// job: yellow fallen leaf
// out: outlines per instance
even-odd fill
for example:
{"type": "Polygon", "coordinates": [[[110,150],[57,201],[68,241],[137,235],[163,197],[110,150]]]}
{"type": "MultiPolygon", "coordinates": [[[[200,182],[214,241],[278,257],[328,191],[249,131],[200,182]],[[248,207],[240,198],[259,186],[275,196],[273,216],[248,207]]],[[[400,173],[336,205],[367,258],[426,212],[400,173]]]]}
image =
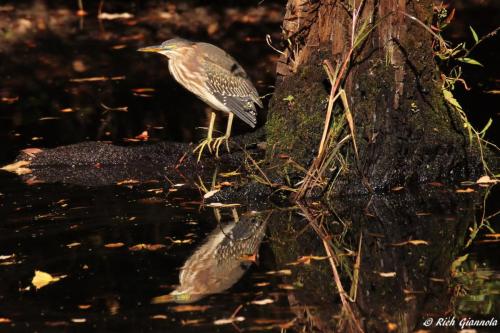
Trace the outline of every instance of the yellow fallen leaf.
{"type": "Polygon", "coordinates": [[[203,198],[207,199],[208,198],[212,197],[215,193],[219,192],[221,190],[212,190],[204,194],[203,198]]]}
{"type": "Polygon", "coordinates": [[[456,193],[468,193],[475,192],[475,190],[471,188],[468,188],[464,189],[458,189],[457,188],[456,193]]]}
{"type": "Polygon", "coordinates": [[[264,299],[251,301],[251,304],[260,305],[265,305],[274,303],[274,301],[275,300],[267,298],[269,299],[264,299]]]}
{"type": "Polygon", "coordinates": [[[52,276],[51,274],[41,271],[35,270],[35,274],[32,280],[32,284],[34,285],[36,289],[39,289],[51,283],[57,282],[58,281],[67,276],[67,275],[56,276],[52,276]]]}
{"type": "Polygon", "coordinates": [[[278,284],[278,288],[285,290],[293,290],[296,288],[293,285],[289,284],[278,284]]]}
{"type": "Polygon", "coordinates": [[[475,182],[478,184],[494,184],[499,182],[499,180],[497,179],[492,179],[488,176],[486,175],[481,177],[475,182]]]}
{"type": "Polygon", "coordinates": [[[282,270],[274,271],[270,271],[266,272],[266,274],[271,275],[291,275],[292,273],[290,269],[284,269],[282,270]]]}
{"type": "Polygon", "coordinates": [[[158,320],[164,320],[168,318],[166,315],[162,314],[156,314],[158,315],[154,315],[149,318],[158,320]]]}
{"type": "Polygon", "coordinates": [[[24,168],[32,162],[28,161],[20,160],[20,161],[7,165],[4,166],[0,169],[2,170],[18,174],[19,175],[27,174],[33,172],[28,168],[24,168]]]}
{"type": "Polygon", "coordinates": [[[123,247],[124,245],[124,243],[120,242],[116,242],[118,243],[109,243],[104,245],[104,247],[109,248],[116,248],[123,247]]]}
{"type": "Polygon", "coordinates": [[[396,272],[379,272],[379,275],[383,277],[394,277],[396,276],[396,272]]]}
{"type": "Polygon", "coordinates": [[[82,304],[77,306],[79,307],[77,308],[84,310],[91,308],[91,305],[89,304],[82,304]]]}
{"type": "Polygon", "coordinates": [[[393,246],[403,246],[408,244],[415,245],[428,245],[429,243],[427,241],[423,240],[407,240],[409,241],[405,241],[398,243],[390,244],[393,246]]]}
{"type": "Polygon", "coordinates": [[[137,244],[128,248],[131,251],[142,251],[140,250],[154,251],[158,250],[162,248],[166,248],[164,244],[148,244],[140,243],[142,244],[137,244]]]}
{"type": "Polygon", "coordinates": [[[241,322],[245,320],[245,317],[239,316],[238,317],[234,317],[222,319],[219,319],[214,321],[214,325],[222,325],[231,324],[235,322],[241,322]]]}
{"type": "Polygon", "coordinates": [[[85,323],[87,321],[86,318],[73,318],[70,320],[74,323],[85,323]]]}
{"type": "Polygon", "coordinates": [[[175,312],[203,312],[210,308],[212,306],[206,305],[180,305],[170,308],[175,312]]]}
{"type": "Polygon", "coordinates": [[[67,244],[66,247],[71,248],[76,247],[81,245],[82,244],[78,242],[74,242],[74,243],[67,244]]]}
{"type": "Polygon", "coordinates": [[[207,205],[208,207],[217,208],[222,208],[237,207],[241,205],[236,203],[232,204],[215,203],[211,203],[207,205]]]}

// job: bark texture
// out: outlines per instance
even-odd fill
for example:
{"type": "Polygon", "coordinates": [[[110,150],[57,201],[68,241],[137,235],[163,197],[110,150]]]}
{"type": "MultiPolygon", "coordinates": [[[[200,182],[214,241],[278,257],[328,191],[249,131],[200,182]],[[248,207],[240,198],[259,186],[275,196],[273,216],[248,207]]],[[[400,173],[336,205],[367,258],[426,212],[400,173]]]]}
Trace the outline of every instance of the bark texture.
{"type": "Polygon", "coordinates": [[[432,1],[368,0],[354,5],[361,10],[353,34],[353,2],[331,1],[310,1],[288,0],[283,27],[284,40],[289,41],[277,67],[278,81],[271,104],[266,128],[268,137],[268,160],[276,161],[275,157],[285,154],[304,167],[309,166],[321,139],[330,87],[323,65],[325,58],[334,65],[340,64],[349,52],[353,37],[366,21],[374,27],[361,45],[355,49],[342,84],[347,94],[349,105],[353,113],[360,158],[359,164],[341,175],[336,188],[338,192],[350,191],[353,182],[364,177],[372,189],[384,191],[393,187],[439,180],[457,181],[473,176],[482,170],[475,143],[469,143],[462,124],[453,110],[448,107],[441,92],[440,72],[433,59],[432,40],[433,36],[407,14],[430,26],[432,18],[432,1]]]}

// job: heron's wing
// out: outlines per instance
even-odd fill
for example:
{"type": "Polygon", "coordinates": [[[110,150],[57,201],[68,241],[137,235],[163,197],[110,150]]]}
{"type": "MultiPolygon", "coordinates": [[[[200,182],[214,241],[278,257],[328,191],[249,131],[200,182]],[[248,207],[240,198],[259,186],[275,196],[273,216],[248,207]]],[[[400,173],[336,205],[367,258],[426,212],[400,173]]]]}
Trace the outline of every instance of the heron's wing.
{"type": "Polygon", "coordinates": [[[214,96],[216,98],[233,112],[237,116],[251,126],[255,128],[256,120],[256,109],[254,103],[262,107],[262,103],[256,90],[243,68],[230,56],[222,50],[214,46],[210,45],[214,49],[210,49],[210,53],[205,52],[201,61],[201,65],[207,78],[206,85],[214,96]]]}

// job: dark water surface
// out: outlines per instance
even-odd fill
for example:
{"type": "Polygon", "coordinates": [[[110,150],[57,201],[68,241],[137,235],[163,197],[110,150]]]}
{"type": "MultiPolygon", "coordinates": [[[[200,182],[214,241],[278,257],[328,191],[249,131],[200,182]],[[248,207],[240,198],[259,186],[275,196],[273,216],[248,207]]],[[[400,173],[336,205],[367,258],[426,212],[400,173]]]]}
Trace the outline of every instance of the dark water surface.
{"type": "MultiPolygon", "coordinates": [[[[366,332],[407,332],[424,328],[425,319],[451,318],[500,319],[500,272],[497,219],[482,220],[498,210],[498,189],[494,189],[482,203],[486,190],[473,185],[474,193],[456,193],[468,186],[448,188],[432,183],[420,190],[405,189],[386,196],[351,198],[330,203],[305,203],[300,207],[278,207],[265,201],[256,213],[243,201],[235,208],[240,220],[235,224],[232,208],[213,209],[203,204],[203,193],[192,183],[172,181],[157,175],[145,182],[101,182],[84,186],[73,182],[41,183],[0,171],[0,332],[151,332],[336,331],[342,314],[339,295],[324,242],[333,249],[342,285],[348,294],[354,285],[356,293],[355,317],[366,326],[366,332]],[[38,289],[31,283],[37,270],[61,279],[38,289]],[[354,278],[360,245],[359,276],[354,278]]],[[[197,141],[205,133],[195,128],[206,125],[208,113],[204,105],[172,81],[163,58],[136,53],[136,48],[178,36],[214,42],[229,51],[244,65],[262,95],[273,90],[275,53],[264,43],[266,33],[278,41],[283,10],[281,1],[224,2],[216,7],[205,1],[156,1],[104,2],[104,12],[131,12],[133,19],[100,22],[95,18],[99,1],[83,1],[89,15],[80,21],[74,14],[77,2],[18,1],[0,5],[2,40],[0,47],[0,98],[0,164],[10,163],[20,150],[29,147],[52,147],[90,140],[104,140],[125,145],[150,144],[125,142],[147,129],[151,141],[197,141]],[[79,82],[73,79],[103,77],[116,79],[79,82]],[[128,112],[107,110],[102,105],[113,108],[127,107],[128,112]]],[[[476,94],[476,99],[464,100],[469,109],[485,96],[491,105],[492,94],[476,94]]],[[[237,121],[235,134],[250,130],[237,121]]],[[[495,89],[494,79],[488,79],[484,89],[495,89]]],[[[486,116],[477,114],[473,118],[483,125],[486,116]]],[[[495,56],[485,51],[482,63],[495,56]]],[[[204,175],[204,185],[209,186],[211,178],[204,175]]],[[[261,112],[259,126],[265,121],[265,112],[261,112]]],[[[218,176],[217,181],[235,181],[218,176]]],[[[446,328],[429,326],[438,332],[446,328]]],[[[219,117],[219,129],[225,126],[219,117]]]]}

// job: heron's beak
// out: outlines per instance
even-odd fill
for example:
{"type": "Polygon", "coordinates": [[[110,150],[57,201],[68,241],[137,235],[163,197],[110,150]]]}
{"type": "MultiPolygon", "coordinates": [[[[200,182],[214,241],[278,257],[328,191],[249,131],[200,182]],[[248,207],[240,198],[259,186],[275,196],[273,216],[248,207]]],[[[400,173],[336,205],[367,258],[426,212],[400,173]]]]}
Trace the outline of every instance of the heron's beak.
{"type": "Polygon", "coordinates": [[[142,52],[159,52],[163,50],[160,45],[156,45],[154,46],[150,46],[138,49],[137,51],[142,52]]]}

